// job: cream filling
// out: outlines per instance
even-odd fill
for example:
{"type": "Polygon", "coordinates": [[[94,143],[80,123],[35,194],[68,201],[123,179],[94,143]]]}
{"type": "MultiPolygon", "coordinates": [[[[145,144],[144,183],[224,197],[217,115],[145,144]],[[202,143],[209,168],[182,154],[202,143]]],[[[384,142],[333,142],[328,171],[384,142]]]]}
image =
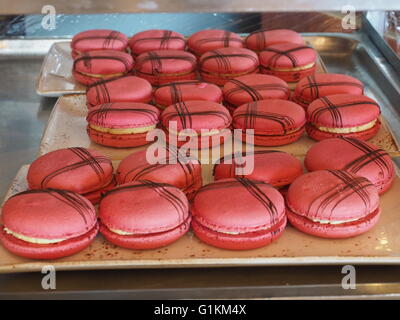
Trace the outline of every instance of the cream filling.
{"type": "Polygon", "coordinates": [[[352,222],[359,220],[358,218],[354,219],[345,220],[339,221],[341,220],[336,221],[326,220],[315,219],[307,218],[310,220],[317,223],[324,224],[329,224],[336,225],[345,223],[352,222]]]}
{"type": "Polygon", "coordinates": [[[9,229],[5,227],[4,226],[4,231],[8,234],[10,234],[16,238],[30,243],[41,244],[50,244],[57,243],[68,239],[65,238],[55,239],[50,239],[36,238],[30,237],[20,234],[16,233],[9,229]]]}
{"type": "Polygon", "coordinates": [[[90,123],[90,128],[97,131],[105,133],[114,134],[136,134],[143,133],[147,132],[156,128],[156,125],[147,126],[143,127],[131,128],[107,128],[91,124],[90,123]]]}
{"type": "Polygon", "coordinates": [[[123,231],[121,230],[108,228],[110,231],[116,234],[121,235],[127,236],[132,235],[134,235],[134,233],[123,231]]]}
{"type": "Polygon", "coordinates": [[[335,133],[352,133],[359,132],[367,130],[375,126],[377,120],[373,120],[373,121],[363,125],[354,127],[342,128],[333,128],[317,126],[318,130],[326,132],[335,133]]]}
{"type": "Polygon", "coordinates": [[[313,62],[304,66],[291,68],[275,68],[269,67],[270,70],[277,71],[284,71],[282,72],[289,71],[299,71],[308,69],[312,68],[315,64],[315,62],[313,62]]]}
{"type": "Polygon", "coordinates": [[[123,73],[107,74],[91,74],[82,72],[78,72],[84,75],[96,78],[104,78],[115,77],[122,76],[125,74],[123,73]]]}
{"type": "Polygon", "coordinates": [[[194,133],[190,132],[186,132],[183,130],[182,130],[178,132],[174,130],[167,130],[174,135],[179,136],[191,137],[198,136],[209,136],[216,135],[220,133],[220,130],[218,129],[211,129],[206,132],[194,133]]]}

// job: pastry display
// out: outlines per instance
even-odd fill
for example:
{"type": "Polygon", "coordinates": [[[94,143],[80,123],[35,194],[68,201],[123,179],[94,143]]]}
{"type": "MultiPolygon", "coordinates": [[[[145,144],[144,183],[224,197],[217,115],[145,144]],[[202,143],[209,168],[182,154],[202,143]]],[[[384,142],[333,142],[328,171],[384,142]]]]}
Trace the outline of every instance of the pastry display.
{"type": "Polygon", "coordinates": [[[304,77],[315,74],[316,70],[316,65],[317,53],[312,47],[291,43],[282,43],[271,45],[259,53],[260,62],[260,72],[266,74],[276,76],[288,82],[297,82],[304,77]]]}
{"type": "Polygon", "coordinates": [[[292,101],[277,99],[270,99],[251,102],[245,104],[236,109],[233,114],[233,119],[232,123],[234,128],[244,130],[249,129],[255,130],[253,134],[245,131],[243,131],[243,141],[249,143],[253,140],[255,145],[266,146],[277,146],[291,143],[299,139],[305,130],[306,119],[304,109],[292,101]],[[245,136],[248,135],[249,139],[245,136]]]}
{"type": "Polygon", "coordinates": [[[305,77],[298,82],[294,92],[293,101],[305,107],[318,98],[335,94],[346,94],[363,95],[364,87],[363,83],[353,77],[344,74],[322,73],[305,77]]]}
{"type": "Polygon", "coordinates": [[[48,189],[37,189],[23,192],[15,195],[8,199],[2,209],[2,222],[0,234],[0,241],[5,248],[16,255],[32,259],[55,259],[71,255],[84,249],[93,241],[98,231],[98,227],[95,209],[88,200],[76,193],[64,190],[48,189]]]}
{"type": "Polygon", "coordinates": [[[327,169],[336,170],[343,170],[366,178],[373,183],[380,193],[386,192],[391,186],[395,176],[394,165],[392,160],[387,152],[367,142],[354,138],[339,137],[323,140],[317,143],[310,148],[307,153],[304,162],[307,170],[312,171],[327,169]]]}
{"type": "Polygon", "coordinates": [[[285,152],[273,150],[257,150],[253,152],[237,153],[228,155],[221,159],[215,164],[213,173],[215,180],[238,177],[252,179],[250,180],[262,181],[269,184],[278,189],[285,191],[286,187],[292,183],[295,179],[304,173],[301,161],[292,155],[285,152]]]}
{"type": "MultiPolygon", "coordinates": [[[[84,196],[93,192],[100,192],[110,187],[113,183],[113,167],[110,159],[109,159],[96,150],[91,150],[76,147],[74,148],[61,149],[50,152],[36,159],[30,166],[27,176],[27,180],[29,188],[34,190],[51,188],[75,192],[84,196]]],[[[96,199],[92,194],[90,199],[96,199]]]]}
{"type": "Polygon", "coordinates": [[[308,122],[306,127],[308,135],[315,140],[320,140],[337,137],[345,137],[358,138],[366,141],[376,135],[380,127],[381,123],[379,119],[380,113],[380,108],[377,102],[366,96],[360,95],[338,94],[322,97],[312,102],[307,109],[307,118],[308,122]]]}
{"type": "Polygon", "coordinates": [[[97,51],[89,51],[80,55],[74,60],[72,73],[76,81],[85,85],[89,85],[97,81],[119,77],[127,74],[131,72],[134,66],[134,61],[131,55],[125,52],[106,50],[99,50],[97,51]]]}
{"type": "Polygon", "coordinates": [[[224,142],[226,139],[231,137],[231,133],[229,129],[232,120],[229,111],[223,105],[209,101],[187,101],[177,103],[166,108],[161,115],[161,124],[168,134],[167,138],[170,144],[180,146],[184,145],[196,149],[202,149],[218,145],[224,142]]]}
{"type": "Polygon", "coordinates": [[[189,81],[179,81],[167,83],[160,86],[155,90],[154,95],[154,99],[155,105],[161,109],[164,109],[169,106],[176,103],[185,101],[194,100],[198,100],[211,101],[221,103],[223,98],[222,91],[218,86],[213,84],[204,82],[197,80],[191,80],[189,81]]]}
{"type": "Polygon", "coordinates": [[[258,72],[259,64],[259,60],[257,54],[249,49],[228,47],[229,48],[224,48],[208,51],[201,56],[199,60],[199,67],[200,74],[203,80],[209,82],[222,86],[231,79],[239,76],[258,72]]]}
{"type": "Polygon", "coordinates": [[[90,51],[105,50],[126,51],[128,44],[128,40],[127,36],[120,32],[114,30],[100,29],[93,29],[84,31],[77,34],[73,37],[70,45],[72,50],[71,54],[74,60],[80,55],[86,52],[90,51]]]}
{"type": "Polygon", "coordinates": [[[133,35],[129,42],[129,46],[133,55],[137,56],[141,54],[149,51],[160,50],[184,50],[186,43],[184,37],[180,34],[174,31],[168,30],[147,30],[140,32],[133,35]]]}
{"type": "Polygon", "coordinates": [[[245,41],[246,47],[256,52],[259,52],[272,45],[282,43],[292,43],[300,45],[304,45],[304,40],[300,34],[292,30],[286,29],[276,29],[274,30],[258,30],[251,33],[246,37],[245,41]]]}
{"type": "Polygon", "coordinates": [[[301,176],[294,181],[290,186],[286,197],[287,205],[287,213],[290,224],[303,232],[316,236],[327,238],[346,238],[355,236],[366,232],[375,226],[379,219],[380,214],[379,197],[377,188],[367,179],[342,170],[318,170],[301,176]]]}
{"type": "Polygon", "coordinates": [[[149,104],[130,102],[118,102],[99,105],[91,108],[87,116],[87,132],[91,140],[101,145],[120,148],[141,146],[153,142],[147,141],[146,136],[148,132],[156,128],[159,121],[159,110],[155,107],[149,104]]]}
{"type": "Polygon", "coordinates": [[[136,62],[136,71],[137,75],[149,81],[152,85],[157,86],[170,82],[181,80],[192,80],[196,79],[196,74],[197,60],[195,56],[188,52],[176,50],[158,50],[154,51],[148,51],[138,56],[136,62]]]}
{"type": "Polygon", "coordinates": [[[285,205],[283,197],[275,188],[263,182],[251,180],[244,178],[234,178],[215,181],[201,188],[195,196],[191,210],[193,216],[192,227],[194,232],[199,239],[213,246],[226,249],[243,250],[258,248],[266,245],[278,238],[282,233],[286,225],[285,205]],[[227,197],[226,194],[234,194],[234,197],[227,197]]]}
{"type": "Polygon", "coordinates": [[[241,37],[237,34],[226,30],[212,29],[208,30],[202,30],[195,33],[191,35],[188,39],[188,49],[192,52],[199,57],[206,52],[212,50],[229,47],[236,48],[243,48],[243,41],[241,37]]]}
{"type": "Polygon", "coordinates": [[[89,85],[86,91],[86,95],[87,105],[89,109],[97,105],[116,102],[134,102],[149,103],[152,99],[152,86],[147,80],[134,76],[124,76],[122,77],[99,81],[89,85]]]}
{"type": "Polygon", "coordinates": [[[283,99],[285,100],[290,98],[290,90],[288,84],[284,81],[276,77],[262,74],[251,74],[234,78],[225,83],[223,88],[224,100],[224,105],[227,106],[232,113],[238,107],[248,102],[269,99],[283,99]]]}
{"type": "Polygon", "coordinates": [[[184,193],[179,189],[170,185],[143,180],[129,183],[117,187],[106,193],[100,203],[99,208],[100,230],[104,237],[113,244],[130,249],[150,249],[165,246],[177,240],[181,237],[189,230],[191,218],[189,211],[188,201],[184,193]]]}
{"type": "Polygon", "coordinates": [[[155,159],[151,159],[151,155],[147,154],[147,149],[133,153],[121,161],[117,169],[117,180],[119,184],[124,184],[133,181],[142,180],[146,180],[158,183],[164,183],[172,185],[182,190],[190,200],[202,185],[201,165],[198,159],[191,157],[184,157],[180,154],[178,149],[168,146],[165,151],[165,155],[160,155],[155,159]]]}

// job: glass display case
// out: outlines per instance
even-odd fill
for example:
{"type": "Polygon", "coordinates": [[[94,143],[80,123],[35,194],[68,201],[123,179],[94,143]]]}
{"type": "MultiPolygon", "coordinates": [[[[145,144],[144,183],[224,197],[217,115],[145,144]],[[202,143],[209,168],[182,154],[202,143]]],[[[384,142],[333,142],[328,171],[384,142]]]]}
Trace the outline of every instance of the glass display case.
{"type": "MultiPolygon", "coordinates": [[[[391,155],[398,167],[400,126],[400,4],[398,0],[368,2],[364,1],[288,1],[237,1],[145,0],[135,1],[121,0],[109,2],[97,1],[87,2],[43,1],[12,1],[4,0],[0,9],[0,62],[3,80],[0,87],[0,197],[5,197],[14,178],[21,167],[32,162],[47,147],[45,138],[49,136],[48,121],[56,116],[54,108],[58,98],[53,95],[38,95],[38,85],[44,59],[54,44],[68,41],[78,32],[89,29],[115,29],[129,36],[146,29],[171,29],[188,36],[202,29],[224,29],[244,35],[260,29],[291,29],[301,33],[308,43],[315,48],[328,72],[352,75],[364,83],[366,94],[378,101],[390,132],[392,142],[382,141],[384,145],[391,144],[391,155]]],[[[226,262],[209,261],[203,264],[198,258],[195,263],[174,262],[169,265],[158,264],[144,266],[120,265],[115,268],[104,265],[79,267],[78,263],[68,268],[68,261],[57,273],[57,290],[42,290],[41,283],[43,275],[40,271],[43,264],[26,261],[22,263],[6,265],[0,261],[0,298],[90,298],[172,299],[255,298],[373,298],[400,297],[400,250],[396,251],[396,243],[386,243],[380,238],[380,247],[375,246],[377,261],[368,254],[358,254],[357,248],[345,248],[354,251],[351,259],[319,259],[317,253],[311,258],[304,257],[288,264],[290,253],[271,263],[266,259],[252,260],[243,256],[239,263],[233,258],[226,262]],[[357,289],[343,288],[344,265],[354,265],[357,272],[357,289]]],[[[400,207],[389,208],[398,211],[400,207]]]]}

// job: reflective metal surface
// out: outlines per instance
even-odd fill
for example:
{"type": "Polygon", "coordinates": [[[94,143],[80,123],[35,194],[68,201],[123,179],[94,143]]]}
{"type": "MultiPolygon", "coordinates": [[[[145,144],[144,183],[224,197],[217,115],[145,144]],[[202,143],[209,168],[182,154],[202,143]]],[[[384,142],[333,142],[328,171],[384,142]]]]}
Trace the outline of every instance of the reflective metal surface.
{"type": "Polygon", "coordinates": [[[38,0],[34,1],[28,0],[13,1],[9,0],[3,0],[0,12],[2,14],[19,14],[42,13],[42,7],[50,4],[54,6],[59,13],[75,13],[79,14],[88,13],[137,12],[236,12],[279,11],[341,11],[343,7],[350,5],[359,11],[368,10],[400,10],[400,4],[398,0],[375,1],[355,0],[326,0],[322,1],[312,0],[283,0],[279,1],[269,0],[249,0],[245,1],[239,0],[171,0],[120,0],[106,1],[102,0],[92,1],[72,1],[54,0],[50,3],[46,0],[38,0]]]}

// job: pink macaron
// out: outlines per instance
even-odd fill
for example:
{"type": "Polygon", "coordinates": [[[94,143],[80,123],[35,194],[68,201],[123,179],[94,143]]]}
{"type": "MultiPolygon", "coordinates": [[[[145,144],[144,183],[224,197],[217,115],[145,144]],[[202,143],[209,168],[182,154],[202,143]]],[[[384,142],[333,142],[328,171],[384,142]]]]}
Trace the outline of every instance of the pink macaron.
{"type": "Polygon", "coordinates": [[[289,188],[286,198],[288,219],[293,226],[301,231],[315,236],[327,238],[346,238],[355,236],[366,232],[376,225],[380,217],[379,197],[377,189],[368,179],[340,170],[320,170],[302,175],[293,182],[289,188]]]}
{"type": "Polygon", "coordinates": [[[123,159],[120,163],[117,170],[117,179],[119,184],[124,184],[132,181],[143,180],[147,180],[159,183],[166,183],[174,186],[180,189],[186,194],[189,199],[192,198],[195,193],[202,185],[201,165],[198,159],[191,157],[186,157],[179,153],[178,149],[168,146],[165,150],[158,150],[159,154],[155,156],[146,150],[136,152],[123,159]],[[164,151],[165,155],[160,153],[164,151]]]}
{"type": "Polygon", "coordinates": [[[161,122],[163,127],[167,134],[167,139],[169,143],[175,146],[185,146],[196,149],[204,149],[224,143],[227,139],[231,139],[231,132],[229,128],[232,120],[229,111],[223,105],[209,101],[187,101],[174,104],[166,108],[161,115],[161,122]]]}
{"type": "Polygon", "coordinates": [[[193,216],[192,227],[195,234],[199,239],[210,245],[224,249],[239,250],[247,250],[262,247],[270,243],[279,237],[285,229],[286,224],[285,205],[283,197],[275,188],[263,182],[240,178],[215,181],[203,187],[195,196],[192,204],[191,211],[193,216]]]}
{"type": "Polygon", "coordinates": [[[0,227],[0,241],[5,249],[19,256],[32,259],[55,259],[65,257],[76,253],[88,247],[98,233],[98,227],[95,209],[88,200],[76,193],[70,191],[51,189],[40,189],[22,192],[11,197],[6,201],[2,209],[2,223],[0,227]]]}
{"type": "Polygon", "coordinates": [[[325,96],[313,101],[307,108],[307,118],[308,122],[306,127],[308,135],[315,140],[320,140],[337,137],[347,137],[356,138],[364,140],[368,140],[377,134],[381,124],[379,119],[380,113],[380,107],[376,101],[364,95],[337,94],[335,95],[325,96]]]}
{"type": "Polygon", "coordinates": [[[224,105],[232,112],[238,107],[248,102],[269,99],[289,99],[290,95],[290,90],[288,85],[285,81],[273,76],[261,74],[251,74],[234,78],[225,83],[223,88],[224,100],[224,105]]]}
{"type": "Polygon", "coordinates": [[[137,33],[130,39],[129,44],[132,54],[136,56],[141,54],[145,52],[157,50],[184,50],[186,43],[183,35],[179,33],[169,30],[162,30],[157,29],[153,30],[147,30],[137,33]]]}
{"type": "Polygon", "coordinates": [[[304,77],[315,74],[316,68],[317,53],[314,49],[308,46],[291,43],[282,43],[278,44],[275,44],[268,47],[259,53],[260,63],[260,69],[261,73],[272,75],[276,76],[288,82],[297,82],[304,77]]]}
{"type": "Polygon", "coordinates": [[[259,52],[268,47],[272,45],[283,43],[293,43],[299,45],[304,45],[304,40],[300,34],[292,30],[286,29],[277,29],[273,30],[258,30],[253,32],[248,35],[245,41],[246,47],[256,52],[259,52]]]}
{"type": "Polygon", "coordinates": [[[229,48],[224,48],[208,51],[201,56],[199,60],[199,69],[201,77],[204,81],[213,83],[222,86],[228,81],[233,78],[244,75],[258,72],[259,62],[257,54],[250,50],[245,48],[237,48],[227,47],[229,48]]]}
{"type": "Polygon", "coordinates": [[[120,77],[126,75],[131,72],[134,66],[134,61],[131,55],[125,52],[106,50],[100,50],[96,51],[88,51],[80,55],[74,60],[72,72],[75,80],[85,85],[89,85],[95,82],[102,80],[120,77]]]}
{"type": "Polygon", "coordinates": [[[318,98],[335,94],[347,94],[362,95],[364,90],[364,86],[362,82],[355,78],[344,74],[321,73],[305,77],[298,82],[294,92],[293,101],[305,107],[318,98]]]}
{"type": "MultiPolygon", "coordinates": [[[[113,179],[113,167],[110,159],[109,159],[96,150],[75,147],[73,148],[59,149],[43,155],[33,161],[28,170],[27,179],[29,189],[45,189],[50,188],[55,189],[68,190],[85,196],[90,193],[95,192],[101,192],[111,184],[113,179]]],[[[96,199],[89,198],[95,203],[96,199]]]]}
{"type": "Polygon", "coordinates": [[[379,193],[383,193],[389,189],[393,182],[395,175],[393,162],[389,154],[384,150],[364,141],[354,138],[339,137],[337,138],[326,139],[315,144],[308,150],[305,159],[305,166],[309,171],[324,170],[322,169],[343,170],[365,177],[377,187],[379,193]]]}
{"type": "Polygon", "coordinates": [[[304,173],[301,161],[292,155],[285,152],[273,150],[257,150],[252,152],[237,153],[225,156],[215,164],[213,173],[215,180],[219,180],[228,178],[241,177],[265,182],[277,188],[283,189],[289,185],[298,177],[304,173]]]}
{"type": "Polygon", "coordinates": [[[197,60],[195,56],[188,52],[177,50],[158,50],[156,51],[151,51],[143,53],[137,57],[136,68],[137,75],[149,81],[152,85],[157,86],[167,83],[182,80],[192,80],[196,79],[197,60]]]}
{"type": "Polygon", "coordinates": [[[89,112],[86,119],[88,123],[87,132],[91,140],[101,145],[120,148],[133,147],[141,146],[153,142],[147,140],[146,137],[149,132],[155,129],[159,121],[159,110],[155,107],[149,104],[129,102],[118,102],[114,103],[104,104],[93,107],[89,112]]]}
{"type": "Polygon", "coordinates": [[[128,40],[127,36],[120,32],[114,30],[102,29],[93,29],[84,31],[77,34],[73,37],[70,45],[72,50],[71,54],[74,60],[75,59],[84,52],[101,50],[105,50],[126,51],[128,44],[128,40]]]}
{"type": "Polygon", "coordinates": [[[197,80],[185,80],[183,81],[171,82],[160,86],[155,90],[154,94],[154,98],[156,106],[162,109],[164,109],[170,105],[183,101],[196,100],[213,101],[221,104],[223,95],[222,94],[222,90],[216,85],[209,83],[204,82],[197,80]]]}
{"type": "Polygon", "coordinates": [[[206,52],[212,50],[229,47],[238,48],[243,48],[243,41],[241,37],[237,34],[229,31],[217,29],[208,29],[199,31],[191,35],[188,39],[188,46],[189,50],[199,57],[206,52]]]}
{"type": "Polygon", "coordinates": [[[105,194],[100,203],[99,209],[100,231],[106,239],[115,245],[130,249],[151,249],[165,246],[174,242],[184,235],[189,230],[191,218],[188,201],[184,193],[179,189],[171,185],[153,182],[145,180],[132,182],[117,187],[105,194]]]}
{"type": "Polygon", "coordinates": [[[97,105],[115,102],[136,102],[149,103],[152,99],[152,86],[147,80],[133,76],[125,76],[123,77],[99,81],[89,86],[86,91],[86,95],[87,105],[89,109],[97,105]]]}
{"type": "Polygon", "coordinates": [[[253,143],[262,146],[277,146],[291,143],[299,139],[302,135],[305,129],[306,118],[304,109],[292,101],[277,99],[270,99],[251,102],[245,104],[236,109],[233,114],[233,119],[232,123],[234,128],[243,130],[242,141],[248,143],[253,143]],[[247,129],[255,130],[253,133],[247,131],[247,129]]]}

